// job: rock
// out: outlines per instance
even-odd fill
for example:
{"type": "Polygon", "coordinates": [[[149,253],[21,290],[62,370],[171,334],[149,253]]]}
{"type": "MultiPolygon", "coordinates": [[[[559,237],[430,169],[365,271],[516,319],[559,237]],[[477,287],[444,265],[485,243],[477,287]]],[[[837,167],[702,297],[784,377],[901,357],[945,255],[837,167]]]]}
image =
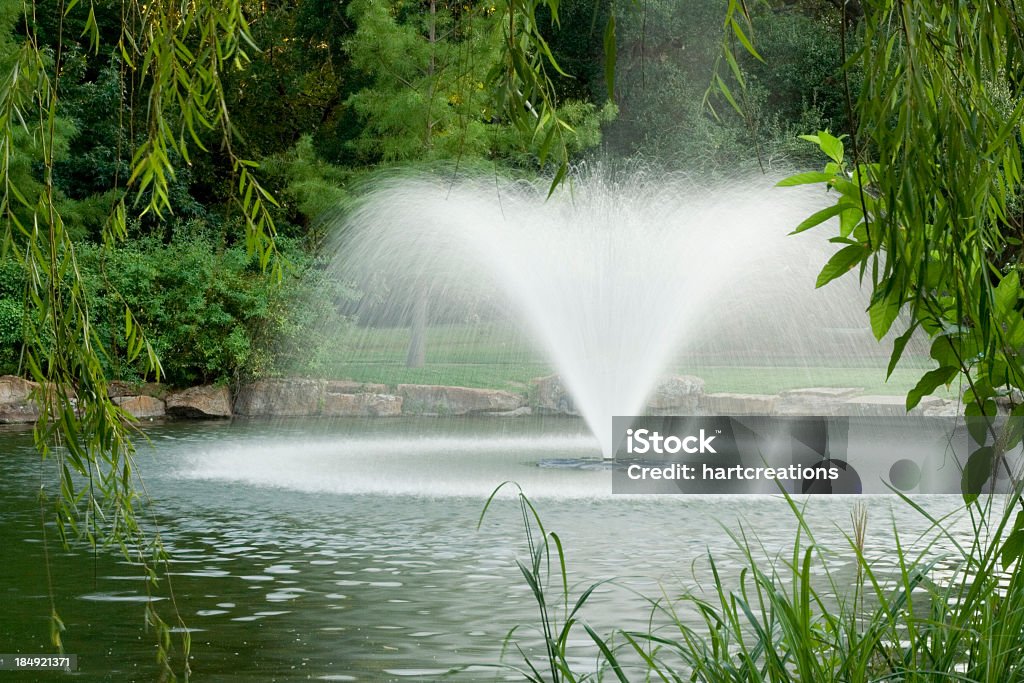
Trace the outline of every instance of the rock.
{"type": "Polygon", "coordinates": [[[685,415],[697,415],[700,397],[703,393],[705,384],[701,378],[687,375],[669,377],[662,381],[648,399],[647,408],[648,413],[668,415],[674,414],[685,415]]]}
{"type": "Polygon", "coordinates": [[[304,379],[278,379],[259,381],[242,387],[237,396],[234,407],[236,414],[257,417],[303,417],[319,415],[323,404],[326,383],[322,380],[304,379]]]}
{"type": "Polygon", "coordinates": [[[149,396],[143,395],[137,395],[133,396],[123,396],[113,397],[113,402],[136,418],[143,418],[162,417],[166,415],[166,407],[163,400],[149,396]]]}
{"type": "Polygon", "coordinates": [[[194,387],[168,393],[165,401],[166,413],[172,416],[190,418],[220,418],[232,416],[230,392],[226,386],[217,387],[208,385],[194,387]]]}
{"type": "Polygon", "coordinates": [[[333,393],[329,391],[324,396],[322,411],[322,416],[339,417],[383,417],[398,416],[402,414],[403,398],[399,396],[374,393],[333,393]]]}
{"type": "Polygon", "coordinates": [[[863,389],[853,388],[841,388],[821,387],[817,388],[796,389],[785,391],[780,393],[775,405],[775,414],[785,416],[832,416],[844,414],[841,407],[850,399],[860,393],[863,389]]]}
{"type": "Polygon", "coordinates": [[[557,375],[550,375],[532,380],[531,403],[538,412],[548,414],[579,415],[575,408],[574,400],[562,383],[561,378],[557,375]]]}
{"type": "MultiPolygon", "coordinates": [[[[697,414],[700,397],[704,389],[704,382],[701,378],[685,375],[667,377],[654,391],[648,401],[647,414],[661,415],[682,414],[697,414]]],[[[573,398],[563,384],[559,375],[551,375],[532,380],[531,404],[538,413],[549,414],[578,415],[573,398]]]]}
{"type": "Polygon", "coordinates": [[[927,417],[955,417],[962,416],[964,407],[958,400],[938,399],[938,403],[925,407],[922,414],[927,417]]]}
{"type": "Polygon", "coordinates": [[[33,422],[39,418],[39,408],[30,395],[39,385],[34,382],[12,375],[0,376],[0,423],[8,424],[13,423],[33,422]]]}
{"type": "Polygon", "coordinates": [[[326,382],[325,390],[329,394],[358,394],[362,393],[388,395],[388,386],[383,384],[371,383],[362,383],[350,380],[331,380],[326,382]]]}
{"type": "Polygon", "coordinates": [[[118,380],[115,380],[108,383],[108,396],[112,399],[134,396],[147,396],[160,399],[164,398],[168,392],[167,386],[161,383],[149,382],[137,384],[118,380]]]}
{"type": "Polygon", "coordinates": [[[705,415],[716,416],[745,415],[773,416],[777,395],[761,394],[721,393],[701,394],[699,401],[700,412],[705,415]]]}
{"type": "Polygon", "coordinates": [[[514,417],[529,416],[533,414],[533,409],[529,406],[522,406],[510,411],[503,411],[483,413],[483,415],[498,417],[514,417]]]}
{"type": "Polygon", "coordinates": [[[137,385],[128,382],[117,380],[109,381],[107,386],[108,396],[112,399],[116,399],[124,397],[135,396],[140,393],[137,389],[137,385]]]}
{"type": "Polygon", "coordinates": [[[523,405],[521,396],[506,391],[487,389],[425,385],[399,384],[397,388],[398,393],[403,399],[403,414],[432,415],[461,415],[494,412],[511,411],[523,405]]]}
{"type": "Polygon", "coordinates": [[[0,403],[22,402],[29,399],[31,392],[38,388],[39,384],[14,375],[4,375],[0,377],[0,403]]]}
{"type": "Polygon", "coordinates": [[[906,397],[902,395],[867,395],[850,398],[839,408],[842,415],[855,416],[889,416],[924,415],[929,408],[937,408],[943,403],[943,399],[931,396],[923,397],[918,406],[908,414],[906,410],[906,397]]]}

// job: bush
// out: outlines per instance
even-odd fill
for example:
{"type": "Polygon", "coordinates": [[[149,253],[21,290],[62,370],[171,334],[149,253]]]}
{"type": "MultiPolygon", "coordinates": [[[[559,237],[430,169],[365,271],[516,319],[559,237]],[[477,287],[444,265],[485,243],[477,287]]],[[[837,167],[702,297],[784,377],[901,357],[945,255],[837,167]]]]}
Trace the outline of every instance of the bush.
{"type": "Polygon", "coordinates": [[[23,336],[23,324],[24,310],[21,301],[3,297],[0,301],[0,374],[14,374],[18,372],[19,359],[23,336]]]}
{"type": "Polygon", "coordinates": [[[142,379],[140,367],[125,358],[124,326],[126,306],[131,309],[161,361],[165,380],[175,386],[246,380],[289,372],[308,372],[320,346],[327,341],[314,330],[314,324],[333,318],[341,320],[336,308],[347,293],[321,273],[320,264],[283,240],[279,244],[292,266],[279,284],[263,271],[243,247],[220,245],[197,229],[166,244],[151,238],[136,239],[112,250],[90,245],[80,245],[82,264],[97,330],[110,351],[110,376],[119,379],[142,379]]]}
{"type": "Polygon", "coordinates": [[[0,374],[17,374],[25,330],[24,319],[25,313],[23,304],[24,288],[24,273],[20,265],[11,258],[0,261],[0,374]]]}

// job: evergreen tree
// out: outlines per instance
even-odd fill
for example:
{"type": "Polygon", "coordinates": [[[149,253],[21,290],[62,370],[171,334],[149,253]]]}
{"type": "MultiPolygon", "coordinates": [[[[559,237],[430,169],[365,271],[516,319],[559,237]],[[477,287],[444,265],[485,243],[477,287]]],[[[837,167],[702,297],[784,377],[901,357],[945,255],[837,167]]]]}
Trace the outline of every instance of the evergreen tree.
{"type": "Polygon", "coordinates": [[[353,145],[365,161],[410,161],[487,156],[495,152],[499,138],[494,129],[502,127],[485,86],[489,73],[499,64],[501,43],[495,24],[497,17],[487,4],[466,5],[442,0],[428,0],[422,5],[401,0],[355,0],[348,9],[357,29],[345,46],[355,67],[372,76],[372,82],[347,99],[364,126],[353,145]]]}

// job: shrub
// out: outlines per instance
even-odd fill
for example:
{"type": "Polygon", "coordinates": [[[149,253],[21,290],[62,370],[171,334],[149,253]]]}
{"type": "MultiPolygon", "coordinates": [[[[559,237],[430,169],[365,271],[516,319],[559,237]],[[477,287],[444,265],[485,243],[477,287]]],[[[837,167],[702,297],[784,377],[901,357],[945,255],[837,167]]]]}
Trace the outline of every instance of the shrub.
{"type": "Polygon", "coordinates": [[[136,239],[113,249],[82,245],[82,262],[98,331],[111,350],[110,376],[123,379],[141,379],[139,366],[126,361],[124,350],[125,306],[131,309],[161,360],[166,382],[177,385],[246,380],[288,372],[307,373],[318,349],[327,340],[313,329],[316,322],[339,317],[337,303],[346,293],[321,273],[320,264],[283,240],[280,245],[292,265],[280,283],[275,282],[241,246],[223,246],[196,230],[167,244],[151,238],[136,239]]]}

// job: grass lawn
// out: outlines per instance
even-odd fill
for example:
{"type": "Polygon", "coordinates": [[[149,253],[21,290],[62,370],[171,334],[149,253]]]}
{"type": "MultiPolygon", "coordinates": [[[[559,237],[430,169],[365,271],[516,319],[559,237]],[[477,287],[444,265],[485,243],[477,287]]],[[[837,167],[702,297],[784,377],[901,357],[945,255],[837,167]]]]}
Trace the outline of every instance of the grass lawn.
{"type": "MultiPolygon", "coordinates": [[[[429,329],[427,339],[427,362],[424,368],[407,368],[404,363],[410,334],[407,328],[352,328],[339,337],[334,356],[327,362],[327,374],[333,378],[390,384],[408,383],[449,385],[504,389],[519,392],[527,390],[531,379],[553,373],[554,369],[519,330],[507,324],[482,323],[477,325],[437,326],[429,329]]],[[[771,363],[759,364],[750,360],[730,361],[706,357],[696,358],[681,357],[665,374],[693,374],[704,378],[707,392],[770,393],[805,387],[860,387],[867,394],[906,394],[925,371],[914,368],[897,368],[887,383],[885,379],[886,358],[881,354],[868,365],[852,367],[835,363],[830,366],[804,366],[795,358],[774,359],[771,363]]],[[[953,392],[939,391],[938,396],[953,397],[953,392]]]]}

